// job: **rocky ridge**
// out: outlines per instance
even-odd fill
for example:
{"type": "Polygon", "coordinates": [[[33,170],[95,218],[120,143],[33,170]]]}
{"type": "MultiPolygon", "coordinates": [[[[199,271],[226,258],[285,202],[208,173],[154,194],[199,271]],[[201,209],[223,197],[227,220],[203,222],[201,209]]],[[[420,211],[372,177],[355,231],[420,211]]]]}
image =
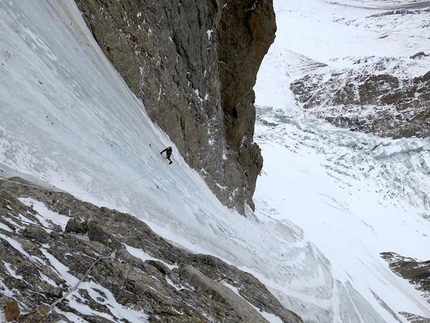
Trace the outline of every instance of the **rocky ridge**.
{"type": "Polygon", "coordinates": [[[247,205],[254,207],[252,196],[254,192],[256,179],[261,170],[263,161],[259,147],[253,141],[255,114],[253,88],[259,66],[275,36],[276,24],[272,1],[250,1],[240,0],[228,2],[222,0],[190,1],[171,0],[157,1],[129,1],[75,0],[86,22],[101,48],[133,92],[143,101],[148,114],[169,136],[191,167],[199,171],[220,201],[244,214],[247,205]]]}
{"type": "MultiPolygon", "coordinates": [[[[334,73],[328,76],[319,74],[306,76],[292,83],[291,88],[300,106],[318,117],[323,118],[336,126],[356,131],[373,133],[379,136],[397,138],[417,136],[422,138],[430,136],[430,72],[412,79],[403,79],[390,74],[374,72],[370,73],[365,69],[361,72],[352,69],[334,73]]],[[[387,58],[376,63],[372,61],[373,66],[391,64],[394,59],[387,58]]],[[[415,59],[420,59],[421,55],[417,55],[415,59]]],[[[356,64],[361,64],[359,59],[356,64]]]]}
{"type": "MultiPolygon", "coordinates": [[[[420,261],[416,259],[402,256],[396,253],[390,252],[381,253],[382,258],[388,262],[391,269],[399,276],[407,280],[423,293],[423,297],[427,299],[430,304],[430,261],[420,261]]],[[[418,323],[430,323],[430,318],[425,318],[409,313],[400,313],[403,315],[411,322],[418,323]]]]}
{"type": "MultiPolygon", "coordinates": [[[[291,89],[294,94],[298,104],[309,112],[332,123],[337,126],[351,130],[372,133],[382,137],[402,138],[415,136],[423,138],[430,136],[430,70],[426,70],[430,55],[423,46],[424,51],[420,50],[407,56],[397,56],[395,52],[387,52],[387,56],[361,56],[359,52],[355,53],[353,57],[347,57],[343,60],[352,67],[348,68],[317,67],[314,71],[302,76],[291,84],[291,89]]],[[[422,29],[424,40],[428,26],[428,19],[430,12],[423,1],[423,7],[418,4],[399,5],[399,9],[388,10],[381,13],[350,20],[346,19],[337,19],[336,23],[352,26],[359,26],[366,30],[378,31],[381,39],[392,36],[392,33],[403,33],[411,28],[408,23],[415,21],[414,27],[418,30],[422,29]]],[[[415,36],[410,35],[412,44],[415,36]]],[[[334,57],[333,63],[340,59],[334,57]]],[[[410,32],[406,32],[406,38],[410,32]]]]}
{"type": "Polygon", "coordinates": [[[0,181],[0,252],[2,261],[0,265],[0,301],[7,321],[32,322],[71,322],[70,315],[92,322],[130,322],[115,311],[115,303],[123,309],[139,313],[151,322],[267,322],[261,312],[273,313],[284,322],[303,322],[297,315],[284,308],[274,296],[254,277],[212,256],[192,253],[177,247],[155,234],[147,225],[131,215],[77,200],[69,194],[37,187],[18,178],[0,181]],[[40,207],[39,203],[55,214],[69,218],[65,227],[44,217],[37,211],[40,207]],[[146,254],[146,259],[142,259],[129,252],[130,248],[146,254]]]}

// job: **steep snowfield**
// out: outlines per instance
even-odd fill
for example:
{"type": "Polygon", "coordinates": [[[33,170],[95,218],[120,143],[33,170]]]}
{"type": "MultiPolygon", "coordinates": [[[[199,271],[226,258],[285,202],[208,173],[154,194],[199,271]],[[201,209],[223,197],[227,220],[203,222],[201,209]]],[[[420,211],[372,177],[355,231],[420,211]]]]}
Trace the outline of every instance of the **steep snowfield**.
{"type": "MultiPolygon", "coordinates": [[[[283,47],[282,35],[309,15],[320,22],[332,14],[330,7],[340,11],[339,17],[354,12],[316,0],[290,3],[291,7],[277,7],[279,26],[277,42],[264,64],[256,87],[258,104],[271,107],[261,109],[256,134],[265,158],[264,172],[259,179],[256,195],[257,211],[245,218],[221,205],[194,170],[190,170],[174,149],[174,163],[170,166],[158,153],[167,145],[173,145],[162,131],[152,124],[145,113],[142,104],[129,90],[100,51],[71,0],[48,0],[43,2],[17,0],[0,2],[0,175],[7,177],[16,175],[69,192],[84,200],[128,212],[142,219],[164,237],[192,251],[212,254],[255,275],[288,307],[309,322],[407,322],[398,312],[405,311],[430,317],[429,305],[412,285],[393,274],[378,253],[389,251],[428,260],[429,224],[421,215],[429,214],[426,194],[429,186],[429,142],[415,140],[389,141],[339,130],[289,108],[294,104],[287,88],[293,77],[338,57],[343,58],[349,47],[345,45],[340,56],[335,56],[336,48],[327,49],[314,56],[308,53],[317,53],[312,37],[302,44],[302,49],[283,47]]],[[[369,31],[358,28],[362,36],[353,44],[371,43],[369,31]]],[[[329,41],[329,27],[324,34],[320,24],[312,27],[329,41]]],[[[135,322],[138,314],[125,311],[121,316],[135,322]]],[[[46,214],[51,219],[64,226],[64,218],[46,214]]],[[[65,279],[75,279],[67,276],[67,268],[61,268],[65,279]]],[[[278,318],[267,316],[271,322],[279,322],[278,318]]]]}

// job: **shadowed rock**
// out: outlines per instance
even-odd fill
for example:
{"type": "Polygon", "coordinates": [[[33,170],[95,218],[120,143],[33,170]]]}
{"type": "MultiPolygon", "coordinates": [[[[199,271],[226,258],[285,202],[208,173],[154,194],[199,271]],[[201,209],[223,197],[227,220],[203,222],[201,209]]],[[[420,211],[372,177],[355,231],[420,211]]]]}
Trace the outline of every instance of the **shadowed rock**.
{"type": "MultiPolygon", "coordinates": [[[[15,231],[3,226],[0,229],[3,238],[0,238],[0,278],[6,289],[14,291],[14,299],[18,308],[25,309],[25,314],[19,314],[19,322],[71,322],[64,314],[71,313],[90,322],[120,322],[113,307],[112,299],[125,308],[144,313],[150,322],[177,322],[184,323],[209,322],[266,322],[261,312],[273,313],[284,322],[293,323],[302,322],[301,318],[285,308],[255,277],[232,266],[213,256],[194,254],[174,246],[151,230],[147,225],[131,215],[80,201],[66,193],[53,192],[6,181],[0,181],[0,217],[14,223],[15,231]],[[47,223],[37,211],[24,205],[19,199],[25,197],[40,201],[50,210],[70,218],[67,224],[68,232],[58,232],[54,223],[47,223]],[[135,248],[148,256],[143,259],[137,257],[128,251],[127,247],[135,248]],[[83,313],[73,305],[82,303],[91,310],[92,314],[83,313]],[[24,220],[26,216],[31,218],[31,222],[24,220]],[[31,210],[30,214],[21,210],[31,210]],[[14,248],[18,243],[22,248],[14,248]]],[[[4,298],[3,305],[14,300],[4,298]]]]}
{"type": "Polygon", "coordinates": [[[128,1],[76,0],[85,20],[101,48],[133,92],[143,101],[149,117],[163,129],[175,143],[181,154],[189,165],[199,171],[221,202],[230,207],[236,208],[241,214],[245,213],[246,203],[253,208],[254,204],[252,200],[256,179],[261,170],[263,161],[259,147],[253,141],[255,115],[253,87],[260,64],[275,36],[276,26],[272,1],[237,0],[228,2],[221,0],[194,0],[186,1],[172,0],[128,1]]]}

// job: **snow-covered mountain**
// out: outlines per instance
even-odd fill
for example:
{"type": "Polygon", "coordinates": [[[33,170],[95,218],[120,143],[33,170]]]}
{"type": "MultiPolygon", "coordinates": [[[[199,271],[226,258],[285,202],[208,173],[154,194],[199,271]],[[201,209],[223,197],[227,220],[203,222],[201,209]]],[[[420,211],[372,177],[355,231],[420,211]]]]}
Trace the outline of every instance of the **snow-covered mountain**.
{"type": "MultiPolygon", "coordinates": [[[[338,126],[349,129],[372,133],[385,137],[399,138],[416,136],[421,137],[428,137],[430,133],[429,103],[428,103],[430,84],[428,41],[429,37],[428,18],[429,13],[428,2],[404,1],[397,2],[377,1],[344,1],[332,2],[328,8],[325,1],[308,1],[298,4],[278,3],[278,20],[283,22],[278,33],[278,41],[272,48],[274,59],[272,66],[278,65],[283,72],[275,74],[273,90],[282,92],[281,88],[288,84],[297,101],[298,105],[314,115],[325,119],[338,126]]],[[[266,72],[260,71],[261,79],[265,79],[266,72]]],[[[259,99],[263,100],[267,95],[259,95],[259,99]]]]}
{"type": "MultiPolygon", "coordinates": [[[[189,168],[178,154],[174,154],[171,166],[158,153],[167,145],[174,146],[167,136],[148,119],[141,101],[136,99],[99,49],[72,1],[50,0],[45,2],[23,1],[0,1],[0,110],[0,173],[3,179],[19,176],[36,184],[68,192],[82,200],[130,213],[148,224],[153,230],[173,243],[194,252],[211,254],[255,276],[275,295],[284,306],[300,315],[305,322],[408,322],[404,312],[430,318],[429,303],[414,286],[391,271],[380,252],[392,252],[422,260],[429,260],[429,203],[430,143],[428,139],[382,139],[371,135],[341,130],[299,110],[289,87],[294,80],[321,68],[330,73],[335,69],[352,68],[357,57],[386,57],[388,52],[398,59],[426,50],[427,28],[415,33],[417,20],[387,20],[385,15],[369,23],[364,17],[385,11],[384,6],[409,5],[408,1],[347,1],[332,3],[320,0],[275,2],[278,25],[277,38],[261,68],[257,85],[258,123],[255,134],[266,161],[255,194],[256,211],[245,218],[221,205],[198,174],[189,168]]],[[[407,64],[401,73],[424,74],[427,57],[407,64]]],[[[58,214],[53,214],[33,202],[33,207],[48,219],[64,229],[65,219],[58,214]]],[[[122,313],[121,317],[133,322],[146,319],[132,311],[122,313]]],[[[63,266],[59,271],[65,281],[73,287],[74,279],[63,266]]],[[[0,237],[21,252],[19,244],[3,232],[0,237]]],[[[15,292],[0,282],[1,293],[13,298],[15,292]]],[[[279,318],[266,314],[267,321],[280,322],[279,318]]],[[[60,266],[45,248],[44,255],[60,266]]],[[[13,266],[5,263],[10,275],[14,274],[13,266]]],[[[0,224],[1,231],[10,231],[7,226],[0,224]]],[[[77,293],[67,296],[79,300],[77,293]]]]}
{"type": "MultiPolygon", "coordinates": [[[[371,257],[385,250],[394,250],[403,255],[428,261],[428,257],[429,179],[429,139],[382,139],[374,136],[337,129],[312,116],[348,118],[349,109],[331,108],[326,102],[337,89],[325,89],[323,84],[337,75],[341,85],[349,81],[350,75],[373,74],[385,74],[412,79],[423,75],[429,71],[428,40],[430,35],[427,26],[429,17],[428,2],[390,1],[315,1],[289,2],[275,1],[278,25],[277,37],[262,65],[256,87],[256,102],[259,106],[257,141],[263,150],[266,174],[261,177],[256,195],[260,210],[277,210],[275,218],[291,221],[302,229],[305,235],[329,260],[335,278],[343,276],[341,288],[336,289],[336,282],[331,290],[341,301],[331,308],[333,315],[329,322],[392,322],[405,320],[399,312],[408,310],[394,310],[395,305],[388,305],[388,294],[392,295],[393,303],[405,304],[400,287],[387,291],[398,283],[380,280],[379,259],[371,257]],[[368,301],[392,309],[395,316],[379,310],[380,318],[367,318],[362,307],[355,316],[343,307],[347,303],[344,290],[352,286],[368,301]],[[296,109],[300,103],[290,89],[292,83],[300,79],[309,81],[298,85],[315,84],[315,93],[306,93],[322,99],[314,108],[304,111],[296,109]],[[374,287],[381,283],[385,285],[383,294],[379,294],[374,287]],[[419,52],[425,53],[418,59],[412,57],[419,52]]],[[[351,113],[356,117],[362,114],[378,115],[378,106],[364,111],[358,111],[351,113]]],[[[353,303],[358,300],[350,294],[353,303]]],[[[423,308],[428,309],[428,304],[422,303],[423,308]]]]}

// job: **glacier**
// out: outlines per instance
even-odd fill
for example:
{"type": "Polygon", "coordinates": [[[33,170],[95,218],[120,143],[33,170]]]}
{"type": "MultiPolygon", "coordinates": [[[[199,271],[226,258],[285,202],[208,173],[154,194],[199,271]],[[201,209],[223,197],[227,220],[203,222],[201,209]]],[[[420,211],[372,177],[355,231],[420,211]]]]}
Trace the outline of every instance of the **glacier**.
{"type": "MultiPolygon", "coordinates": [[[[17,176],[56,190],[66,191],[83,200],[133,214],[166,239],[191,251],[213,255],[252,274],[267,286],[285,307],[296,312],[307,322],[408,322],[399,312],[409,312],[430,318],[429,303],[413,285],[393,273],[379,253],[389,251],[423,260],[429,259],[430,209],[430,168],[429,139],[386,139],[336,128],[303,112],[296,107],[288,86],[295,77],[326,64],[338,68],[350,64],[349,53],[357,44],[373,55],[384,55],[384,48],[417,51],[421,33],[405,47],[405,39],[385,39],[386,44],[374,46],[374,32],[358,27],[359,37],[343,47],[330,46],[324,50],[313,48],[317,42],[296,32],[293,36],[308,40],[300,43],[287,42],[286,31],[292,31],[290,24],[309,23],[303,16],[317,17],[300,31],[311,30],[325,36],[327,43],[333,28],[319,28],[312,23],[326,24],[322,19],[333,14],[328,8],[337,8],[336,14],[348,19],[363,8],[346,7],[316,0],[287,4],[275,1],[278,24],[277,40],[263,63],[256,88],[258,111],[255,139],[262,149],[265,162],[255,193],[256,211],[245,217],[221,205],[198,174],[188,167],[164,132],[150,121],[141,102],[130,91],[98,47],[72,0],[49,0],[42,2],[22,0],[0,2],[0,180],[17,176]],[[173,164],[169,165],[158,153],[168,145],[174,147],[173,164]]],[[[350,31],[336,24],[336,35],[350,31]]],[[[363,6],[378,1],[355,1],[363,6]]],[[[422,72],[424,64],[409,72],[422,72]]],[[[279,322],[278,318],[269,317],[270,322],[279,322]]],[[[59,225],[64,225],[64,219],[57,219],[59,225]]]]}

